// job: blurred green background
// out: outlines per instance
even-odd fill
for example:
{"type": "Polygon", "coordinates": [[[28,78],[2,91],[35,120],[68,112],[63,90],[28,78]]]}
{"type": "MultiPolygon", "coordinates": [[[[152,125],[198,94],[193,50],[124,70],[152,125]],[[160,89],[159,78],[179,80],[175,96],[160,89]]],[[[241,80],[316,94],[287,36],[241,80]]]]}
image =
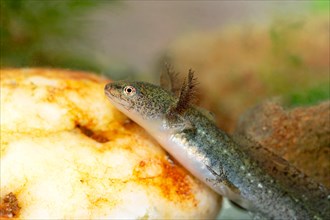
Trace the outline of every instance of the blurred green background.
{"type": "MultiPolygon", "coordinates": [[[[46,0],[42,1],[34,0],[1,0],[0,44],[1,56],[1,67],[47,67],[66,68],[91,71],[108,76],[113,79],[134,78],[156,81],[158,77],[162,59],[166,56],[171,58],[173,48],[180,37],[196,32],[211,36],[210,31],[217,30],[224,30],[229,27],[238,26],[242,29],[258,25],[267,27],[273,46],[269,53],[276,58],[269,62],[271,66],[261,69],[263,81],[271,91],[270,96],[284,94],[292,105],[309,104],[316,103],[321,100],[329,99],[329,79],[316,77],[315,83],[304,83],[297,89],[290,88],[303,67],[309,71],[328,72],[330,67],[306,66],[299,53],[290,53],[291,42],[295,41],[294,36],[297,29],[303,29],[303,20],[312,18],[321,14],[329,17],[329,1],[285,1],[280,4],[276,1],[237,1],[233,2],[223,1],[208,1],[204,2],[192,1],[159,1],[155,2],[147,1],[110,1],[76,0],[58,1],[46,0]],[[281,65],[281,70],[277,71],[277,65],[281,65]]],[[[207,55],[199,58],[202,62],[207,59],[207,55]]],[[[188,64],[195,68],[194,62],[188,64]]],[[[298,34],[305,34],[301,30],[298,34]]],[[[241,61],[237,60],[238,67],[241,61]]]]}
{"type": "Polygon", "coordinates": [[[88,14],[92,10],[105,4],[115,4],[116,2],[95,1],[91,0],[77,1],[79,0],[59,1],[13,0],[1,0],[1,22],[0,26],[1,34],[1,66],[18,67],[46,66],[64,68],[69,68],[85,70],[90,70],[98,72],[104,68],[86,52],[81,51],[79,44],[88,44],[83,36],[88,24],[78,20],[88,14]]]}

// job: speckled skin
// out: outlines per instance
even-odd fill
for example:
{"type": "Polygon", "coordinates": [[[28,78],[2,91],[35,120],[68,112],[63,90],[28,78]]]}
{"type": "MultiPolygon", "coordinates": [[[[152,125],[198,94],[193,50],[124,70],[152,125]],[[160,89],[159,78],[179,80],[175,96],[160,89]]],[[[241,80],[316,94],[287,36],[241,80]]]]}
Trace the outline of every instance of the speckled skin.
{"type": "Polygon", "coordinates": [[[235,140],[216,127],[216,125],[193,106],[189,107],[185,113],[168,121],[166,116],[170,108],[178,101],[171,93],[157,86],[143,82],[116,82],[106,85],[105,92],[110,101],[126,114],[152,134],[175,158],[183,164],[194,174],[203,181],[207,183],[213,180],[208,179],[211,175],[218,184],[209,184],[214,190],[234,200],[249,209],[257,217],[271,219],[330,219],[330,194],[328,189],[321,185],[314,182],[284,160],[255,144],[250,142],[246,142],[241,139],[235,140]],[[186,151],[191,161],[184,160],[176,152],[175,148],[182,148],[177,150],[186,151]],[[124,91],[127,85],[132,86],[135,90],[133,95],[127,95],[124,91]],[[201,168],[195,172],[196,167],[188,165],[196,161],[201,164],[201,168]],[[219,188],[224,186],[233,192],[227,193],[219,188]],[[167,143],[176,144],[173,149],[167,143]],[[166,143],[165,138],[171,140],[166,143]],[[241,200],[236,198],[237,193],[241,200]],[[211,170],[205,169],[207,165],[211,170]]]}

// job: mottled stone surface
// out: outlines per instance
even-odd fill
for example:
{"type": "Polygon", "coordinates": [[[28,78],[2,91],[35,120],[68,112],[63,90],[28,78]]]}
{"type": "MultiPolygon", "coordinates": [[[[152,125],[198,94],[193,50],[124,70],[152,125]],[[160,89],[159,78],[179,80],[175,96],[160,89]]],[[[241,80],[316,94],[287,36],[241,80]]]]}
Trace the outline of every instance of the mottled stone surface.
{"type": "Polygon", "coordinates": [[[244,114],[238,124],[236,129],[236,133],[248,136],[262,145],[267,148],[286,159],[308,175],[318,181],[329,187],[330,187],[330,102],[326,101],[314,106],[306,107],[300,107],[286,110],[278,103],[269,101],[255,107],[244,114]]]}

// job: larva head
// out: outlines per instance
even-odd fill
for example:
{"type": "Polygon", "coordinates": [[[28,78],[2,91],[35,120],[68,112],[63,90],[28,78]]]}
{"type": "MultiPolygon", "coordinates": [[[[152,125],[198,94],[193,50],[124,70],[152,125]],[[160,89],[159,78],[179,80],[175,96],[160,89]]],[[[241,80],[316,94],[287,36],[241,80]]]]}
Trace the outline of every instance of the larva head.
{"type": "Polygon", "coordinates": [[[167,91],[158,86],[149,83],[141,82],[117,81],[119,82],[113,82],[106,85],[104,90],[107,97],[109,98],[110,102],[114,105],[121,111],[133,120],[140,124],[147,120],[162,119],[171,105],[175,104],[175,98],[167,91]]]}

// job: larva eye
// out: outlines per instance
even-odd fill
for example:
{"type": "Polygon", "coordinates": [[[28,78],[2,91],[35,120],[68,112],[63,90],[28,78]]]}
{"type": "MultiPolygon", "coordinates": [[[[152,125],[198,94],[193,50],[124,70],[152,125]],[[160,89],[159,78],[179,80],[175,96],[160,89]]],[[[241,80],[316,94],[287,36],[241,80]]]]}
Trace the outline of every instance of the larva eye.
{"type": "Polygon", "coordinates": [[[134,96],[132,95],[136,94],[136,89],[132,86],[125,86],[123,92],[124,90],[125,95],[130,96],[134,96]]]}

